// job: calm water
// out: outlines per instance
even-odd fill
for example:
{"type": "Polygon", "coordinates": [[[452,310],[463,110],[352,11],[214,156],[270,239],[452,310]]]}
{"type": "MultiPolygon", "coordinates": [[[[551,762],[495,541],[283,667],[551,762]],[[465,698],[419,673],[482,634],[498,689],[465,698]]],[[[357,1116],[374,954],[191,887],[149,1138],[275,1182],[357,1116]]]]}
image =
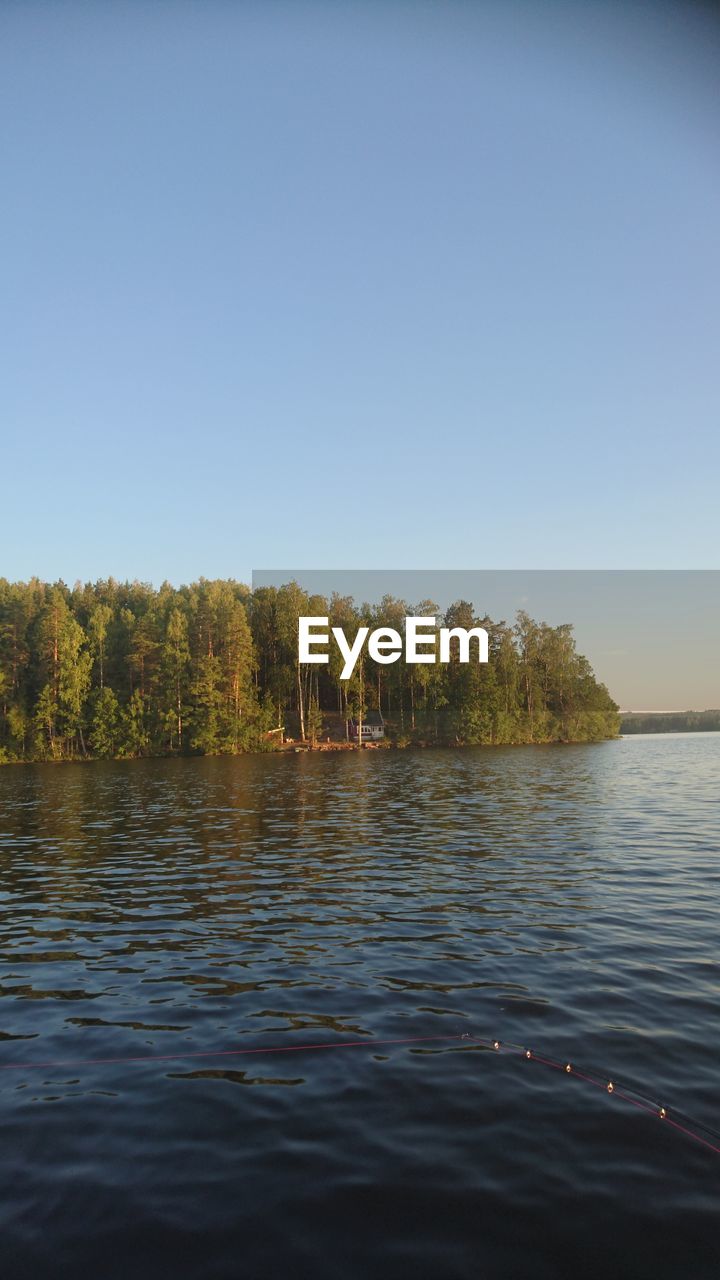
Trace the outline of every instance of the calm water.
{"type": "Polygon", "coordinates": [[[303,756],[10,768],[0,770],[0,1063],[168,1054],[365,1039],[367,1048],[264,1056],[48,1067],[0,1072],[0,1272],[7,1277],[273,1277],[354,1278],[554,1277],[703,1278],[720,1274],[720,1159],[627,1104],[562,1073],[461,1042],[374,1047],[379,1038],[472,1033],[512,1040],[628,1078],[720,1129],[720,734],[639,738],[585,747],[303,756]]]}

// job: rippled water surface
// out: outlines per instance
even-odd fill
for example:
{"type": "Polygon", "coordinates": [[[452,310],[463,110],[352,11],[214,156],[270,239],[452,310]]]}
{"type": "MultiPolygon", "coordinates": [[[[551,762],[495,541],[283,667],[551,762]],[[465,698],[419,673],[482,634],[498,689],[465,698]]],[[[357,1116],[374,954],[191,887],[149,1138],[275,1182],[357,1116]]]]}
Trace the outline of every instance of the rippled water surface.
{"type": "Polygon", "coordinates": [[[632,738],[593,746],[411,753],[376,752],[6,768],[0,772],[0,1170],[0,1272],[7,1277],[103,1276],[393,1278],[613,1276],[675,1280],[720,1275],[720,1157],[636,1108],[575,1077],[450,1036],[499,1037],[639,1083],[651,1094],[720,1129],[720,957],[719,830],[720,734],[632,738]],[[361,1048],[198,1058],[191,1054],[357,1041],[361,1048]],[[386,1045],[379,1040],[448,1035],[448,1041],[386,1045]]]}

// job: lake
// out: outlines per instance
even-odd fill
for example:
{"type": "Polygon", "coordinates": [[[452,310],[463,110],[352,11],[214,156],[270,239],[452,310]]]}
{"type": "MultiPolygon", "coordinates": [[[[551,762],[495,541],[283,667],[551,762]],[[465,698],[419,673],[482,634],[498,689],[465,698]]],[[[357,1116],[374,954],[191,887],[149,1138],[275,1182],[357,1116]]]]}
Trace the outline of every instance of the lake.
{"type": "Polygon", "coordinates": [[[604,1277],[699,1280],[720,1274],[720,1157],[647,1112],[580,1078],[461,1036],[508,1042],[637,1086],[650,1096],[720,1131],[720,734],[687,734],[564,747],[310,754],[14,767],[0,769],[0,1066],[1,1093],[0,1271],[7,1277],[304,1277],[315,1280],[604,1277]],[[360,1047],[227,1056],[233,1050],[358,1042],[360,1047]]]}

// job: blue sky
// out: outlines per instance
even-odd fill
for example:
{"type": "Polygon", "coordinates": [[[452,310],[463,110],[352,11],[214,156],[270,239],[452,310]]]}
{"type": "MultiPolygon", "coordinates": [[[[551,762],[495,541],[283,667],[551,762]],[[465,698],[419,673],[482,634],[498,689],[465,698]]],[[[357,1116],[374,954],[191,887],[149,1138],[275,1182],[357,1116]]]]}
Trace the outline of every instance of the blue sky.
{"type": "Polygon", "coordinates": [[[201,575],[249,578],[253,566],[484,568],[716,567],[718,546],[720,169],[717,163],[720,25],[711,8],[685,4],[362,3],[43,4],[5,2],[0,12],[2,334],[2,575],[11,578],[190,580],[201,575]]]}

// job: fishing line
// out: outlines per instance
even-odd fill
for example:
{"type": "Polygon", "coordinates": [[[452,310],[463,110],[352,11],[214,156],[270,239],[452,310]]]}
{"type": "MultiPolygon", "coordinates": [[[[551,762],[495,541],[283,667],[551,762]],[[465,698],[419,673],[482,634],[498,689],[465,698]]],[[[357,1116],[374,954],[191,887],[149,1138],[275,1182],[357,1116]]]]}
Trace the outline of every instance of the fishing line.
{"type": "Polygon", "coordinates": [[[492,1041],[466,1033],[463,1038],[498,1052],[502,1052],[534,1062],[574,1077],[603,1090],[612,1096],[616,1097],[657,1118],[715,1153],[720,1155],[720,1133],[710,1126],[688,1116],[676,1108],[670,1108],[656,1100],[633,1085],[622,1081],[616,1076],[583,1066],[574,1061],[560,1061],[521,1045],[511,1042],[492,1041]]]}
{"type": "Polygon", "coordinates": [[[312,1052],[345,1049],[371,1049],[390,1046],[433,1044],[455,1042],[460,1046],[474,1044],[550,1068],[594,1086],[658,1119],[716,1154],[720,1155],[720,1133],[702,1122],[692,1118],[675,1108],[671,1110],[629,1082],[569,1060],[561,1061],[517,1043],[488,1039],[465,1032],[453,1034],[265,1046],[238,1047],[230,1050],[189,1052],[183,1051],[173,1053],[4,1063],[0,1065],[0,1071],[72,1068],[190,1060],[203,1060],[233,1057],[312,1052]]]}
{"type": "Polygon", "coordinates": [[[459,1034],[416,1037],[333,1042],[257,1047],[239,1047],[231,1050],[191,1052],[182,1051],[170,1054],[153,1054],[130,1056],[83,1059],[52,1060],[48,1061],[0,1064],[0,1070],[77,1067],[100,1065],[116,1065],[143,1062],[167,1061],[179,1059],[195,1059],[214,1058],[243,1055],[256,1055],[357,1048],[371,1048],[382,1045],[416,1044],[450,1040],[457,1041],[466,1038],[459,1034]]]}

